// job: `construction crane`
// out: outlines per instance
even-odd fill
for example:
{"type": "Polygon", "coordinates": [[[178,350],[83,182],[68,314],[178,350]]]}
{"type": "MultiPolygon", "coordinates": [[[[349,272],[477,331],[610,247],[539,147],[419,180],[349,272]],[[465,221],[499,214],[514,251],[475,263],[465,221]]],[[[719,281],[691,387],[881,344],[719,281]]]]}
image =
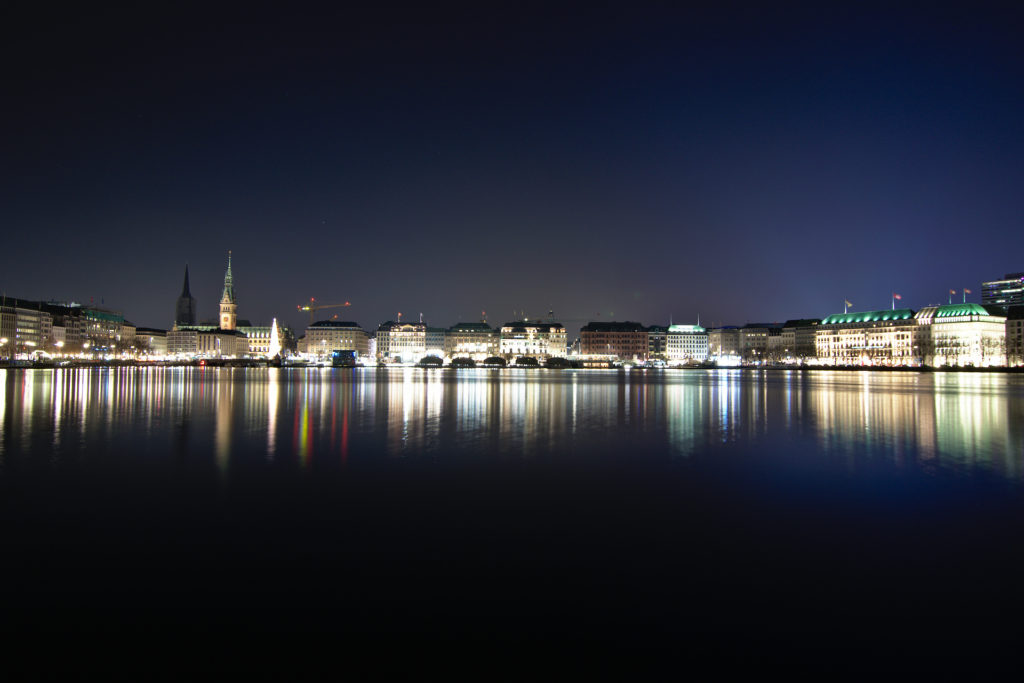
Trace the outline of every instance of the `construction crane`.
{"type": "Polygon", "coordinates": [[[336,308],[341,307],[347,307],[351,306],[350,302],[331,304],[324,304],[316,303],[315,298],[311,297],[310,302],[307,304],[297,306],[298,310],[303,311],[308,311],[310,316],[310,325],[312,325],[314,321],[314,317],[316,312],[322,309],[336,308]]]}

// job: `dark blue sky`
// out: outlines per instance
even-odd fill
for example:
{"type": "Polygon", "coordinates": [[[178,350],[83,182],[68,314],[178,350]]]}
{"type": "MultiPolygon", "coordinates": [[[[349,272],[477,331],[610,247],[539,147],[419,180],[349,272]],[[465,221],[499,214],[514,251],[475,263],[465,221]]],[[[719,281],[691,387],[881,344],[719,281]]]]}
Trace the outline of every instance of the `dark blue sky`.
{"type": "Polygon", "coordinates": [[[818,7],[808,6],[549,10],[482,4],[465,8],[293,13],[289,8],[210,12],[168,8],[121,13],[8,17],[4,57],[0,288],[17,297],[103,301],[140,325],[169,327],[186,261],[202,317],[214,316],[228,249],[233,249],[240,318],[301,324],[295,306],[310,297],[354,303],[342,316],[371,328],[399,311],[441,325],[478,318],[482,309],[498,324],[519,310],[566,319],[623,319],[733,324],[828,315],[849,299],[857,309],[888,307],[893,289],[913,308],[944,300],[947,289],[969,286],[978,300],[981,281],[1024,268],[1024,166],[1024,20],[1015,6],[818,7]]]}

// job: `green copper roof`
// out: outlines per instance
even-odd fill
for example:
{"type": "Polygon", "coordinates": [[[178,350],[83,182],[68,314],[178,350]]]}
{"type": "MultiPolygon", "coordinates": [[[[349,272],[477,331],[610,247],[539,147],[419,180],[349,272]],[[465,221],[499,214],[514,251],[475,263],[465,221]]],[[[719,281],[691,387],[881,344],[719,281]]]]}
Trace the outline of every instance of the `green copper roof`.
{"type": "Polygon", "coordinates": [[[987,316],[991,315],[988,311],[978,304],[972,303],[960,303],[962,304],[944,305],[937,307],[935,318],[955,317],[976,315],[987,316]]]}
{"type": "Polygon", "coordinates": [[[221,302],[224,303],[235,303],[235,293],[233,287],[233,278],[231,264],[231,250],[228,253],[228,262],[224,280],[224,287],[221,302]]]}
{"type": "Polygon", "coordinates": [[[914,313],[911,309],[897,309],[895,310],[886,310],[853,312],[842,314],[834,314],[823,319],[821,324],[826,325],[872,322],[906,320],[912,318],[914,313]]]}

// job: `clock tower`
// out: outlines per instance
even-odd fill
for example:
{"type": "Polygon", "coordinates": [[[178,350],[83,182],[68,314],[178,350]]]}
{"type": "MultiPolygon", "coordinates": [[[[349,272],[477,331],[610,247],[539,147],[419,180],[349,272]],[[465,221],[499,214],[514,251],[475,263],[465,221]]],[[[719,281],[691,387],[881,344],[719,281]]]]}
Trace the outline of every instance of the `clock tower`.
{"type": "Polygon", "coordinates": [[[237,307],[233,285],[233,279],[231,267],[231,250],[228,253],[228,263],[224,281],[224,287],[222,297],[220,301],[220,316],[219,325],[221,329],[228,330],[236,330],[237,307]]]}

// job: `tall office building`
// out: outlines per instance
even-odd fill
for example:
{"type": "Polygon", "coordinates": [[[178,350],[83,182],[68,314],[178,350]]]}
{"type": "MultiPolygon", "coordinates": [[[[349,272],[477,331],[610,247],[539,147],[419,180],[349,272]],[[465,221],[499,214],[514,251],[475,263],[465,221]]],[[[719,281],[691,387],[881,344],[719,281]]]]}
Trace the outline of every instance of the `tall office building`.
{"type": "Polygon", "coordinates": [[[186,264],[184,279],[184,283],[182,292],[177,301],[174,322],[175,325],[194,325],[196,322],[196,301],[190,294],[188,266],[186,264]]]}
{"type": "Polygon", "coordinates": [[[994,305],[1007,306],[1024,304],[1024,272],[1006,274],[1002,280],[982,282],[982,305],[994,305]]]}

